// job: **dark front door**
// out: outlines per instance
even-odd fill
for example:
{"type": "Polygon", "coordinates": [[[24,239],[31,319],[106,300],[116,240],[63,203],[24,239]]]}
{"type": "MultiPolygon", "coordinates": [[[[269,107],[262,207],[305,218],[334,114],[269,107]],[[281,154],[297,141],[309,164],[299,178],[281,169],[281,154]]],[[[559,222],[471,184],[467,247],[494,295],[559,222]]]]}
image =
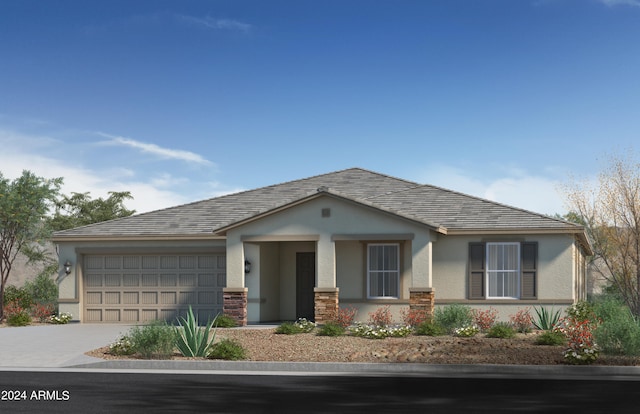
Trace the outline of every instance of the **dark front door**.
{"type": "Polygon", "coordinates": [[[315,269],[316,267],[315,252],[300,252],[296,254],[296,312],[297,318],[305,318],[309,320],[314,320],[314,296],[315,278],[316,274],[315,269]]]}

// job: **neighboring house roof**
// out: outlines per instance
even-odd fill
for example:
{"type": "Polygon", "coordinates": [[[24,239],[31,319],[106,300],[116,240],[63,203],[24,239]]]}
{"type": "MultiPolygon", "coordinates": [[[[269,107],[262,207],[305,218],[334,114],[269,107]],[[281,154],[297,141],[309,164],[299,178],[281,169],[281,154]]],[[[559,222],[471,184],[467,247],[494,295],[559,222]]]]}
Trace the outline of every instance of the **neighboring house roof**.
{"type": "Polygon", "coordinates": [[[344,170],[223,196],[197,202],[58,232],[54,234],[54,241],[118,238],[210,238],[240,224],[287,208],[323,194],[346,199],[418,222],[442,233],[474,233],[542,231],[584,234],[582,227],[565,221],[430,185],[425,185],[358,168],[344,170]]]}

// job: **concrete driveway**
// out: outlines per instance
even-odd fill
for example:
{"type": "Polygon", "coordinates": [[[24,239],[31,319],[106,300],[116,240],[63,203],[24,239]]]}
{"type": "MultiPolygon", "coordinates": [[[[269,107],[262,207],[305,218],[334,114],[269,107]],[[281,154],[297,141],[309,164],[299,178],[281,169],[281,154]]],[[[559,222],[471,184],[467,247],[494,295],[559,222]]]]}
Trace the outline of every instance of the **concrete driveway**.
{"type": "Polygon", "coordinates": [[[126,333],[131,327],[130,325],[98,324],[89,324],[71,323],[66,325],[50,325],[0,328],[0,368],[5,367],[43,368],[50,367],[64,367],[95,362],[101,362],[102,360],[84,355],[85,352],[107,345],[115,341],[122,333],[126,333]]]}

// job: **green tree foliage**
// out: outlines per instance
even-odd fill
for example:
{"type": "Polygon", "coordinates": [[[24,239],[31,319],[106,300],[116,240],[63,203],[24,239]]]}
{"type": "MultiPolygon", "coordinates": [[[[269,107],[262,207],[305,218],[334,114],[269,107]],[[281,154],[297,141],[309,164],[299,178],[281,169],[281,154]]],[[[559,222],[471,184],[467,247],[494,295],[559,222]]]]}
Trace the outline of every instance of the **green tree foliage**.
{"type": "Polygon", "coordinates": [[[105,199],[101,198],[93,199],[92,200],[88,192],[82,193],[74,193],[70,196],[64,196],[55,203],[55,211],[54,215],[50,220],[50,226],[55,231],[68,229],[105,221],[129,216],[135,213],[135,210],[129,210],[124,205],[124,201],[133,198],[130,192],[125,191],[123,192],[109,192],[109,196],[105,199]]]}
{"type": "Polygon", "coordinates": [[[23,254],[32,262],[42,261],[47,256],[43,246],[49,235],[49,230],[46,224],[46,215],[59,194],[62,178],[48,179],[39,177],[28,171],[23,171],[22,175],[14,180],[7,179],[0,172],[0,319],[3,315],[4,299],[4,291],[14,262],[19,253],[23,254]]]}
{"type": "Polygon", "coordinates": [[[569,206],[572,212],[569,219],[583,225],[591,241],[594,253],[591,266],[604,277],[635,315],[640,315],[640,164],[628,158],[613,158],[602,172],[596,185],[587,182],[570,184],[567,188],[569,206]]]}

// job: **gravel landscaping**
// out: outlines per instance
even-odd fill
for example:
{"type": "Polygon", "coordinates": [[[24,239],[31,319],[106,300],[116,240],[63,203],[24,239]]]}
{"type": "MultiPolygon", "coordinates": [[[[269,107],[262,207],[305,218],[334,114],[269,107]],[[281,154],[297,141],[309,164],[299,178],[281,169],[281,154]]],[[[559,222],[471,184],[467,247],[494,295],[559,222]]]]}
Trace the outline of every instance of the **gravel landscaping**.
{"type": "MultiPolygon", "coordinates": [[[[540,333],[519,334],[510,339],[487,338],[482,334],[469,338],[446,336],[431,337],[413,335],[403,338],[368,339],[347,335],[336,337],[319,336],[314,333],[308,333],[289,335],[276,334],[274,329],[247,329],[229,328],[217,330],[217,339],[227,338],[239,341],[247,351],[247,360],[256,361],[323,362],[419,363],[438,364],[505,364],[528,365],[555,365],[564,363],[562,355],[563,346],[544,346],[535,344],[535,338],[540,333]]],[[[640,365],[640,358],[601,355],[594,365],[640,365]]],[[[109,355],[108,343],[105,347],[87,352],[87,355],[105,359],[117,359],[136,358],[136,356],[117,356],[109,355]]],[[[185,359],[176,353],[172,359],[185,359]]]]}

